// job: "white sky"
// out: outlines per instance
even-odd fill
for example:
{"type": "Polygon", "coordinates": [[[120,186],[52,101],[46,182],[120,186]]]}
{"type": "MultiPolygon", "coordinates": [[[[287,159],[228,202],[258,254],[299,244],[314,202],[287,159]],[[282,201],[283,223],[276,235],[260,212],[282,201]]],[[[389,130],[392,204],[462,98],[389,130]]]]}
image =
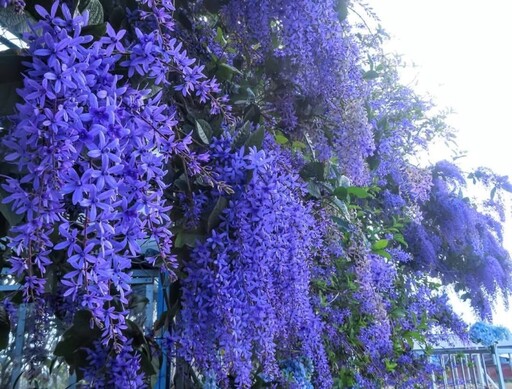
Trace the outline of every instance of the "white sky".
{"type": "MultiPolygon", "coordinates": [[[[456,112],[448,122],[458,130],[458,143],[460,148],[468,151],[468,156],[458,162],[466,169],[487,165],[499,174],[512,176],[512,119],[506,115],[512,111],[512,0],[367,0],[381,20],[381,24],[392,37],[385,47],[386,51],[403,54],[406,61],[417,66],[403,73],[404,82],[417,82],[417,91],[432,96],[439,106],[453,108],[456,112]]],[[[500,308],[497,313],[494,322],[512,328],[512,313],[500,308]]],[[[505,246],[512,249],[512,214],[509,214],[505,246]]],[[[462,305],[456,304],[457,308],[470,323],[474,320],[462,305]]],[[[434,150],[433,160],[450,157],[434,150]]]]}

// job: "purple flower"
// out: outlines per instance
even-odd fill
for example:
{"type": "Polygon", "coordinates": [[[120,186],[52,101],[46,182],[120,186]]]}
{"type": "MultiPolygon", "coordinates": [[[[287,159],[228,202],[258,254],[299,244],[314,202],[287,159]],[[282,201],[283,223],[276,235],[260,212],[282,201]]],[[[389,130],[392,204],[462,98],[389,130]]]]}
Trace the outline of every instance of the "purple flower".
{"type": "Polygon", "coordinates": [[[106,30],[108,37],[101,37],[100,42],[107,46],[105,50],[105,55],[112,55],[113,51],[116,50],[121,53],[125,53],[126,50],[122,42],[123,38],[126,34],[126,30],[121,30],[116,33],[116,32],[109,23],[107,23],[106,30]]]}

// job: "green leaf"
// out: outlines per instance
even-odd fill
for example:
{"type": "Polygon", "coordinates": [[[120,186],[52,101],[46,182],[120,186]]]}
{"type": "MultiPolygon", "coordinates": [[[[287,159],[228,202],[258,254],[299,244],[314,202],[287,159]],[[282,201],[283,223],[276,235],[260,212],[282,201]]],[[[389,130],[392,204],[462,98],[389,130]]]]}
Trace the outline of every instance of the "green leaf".
{"type": "Polygon", "coordinates": [[[261,115],[261,111],[258,105],[253,103],[251,103],[245,108],[244,113],[244,121],[248,121],[255,125],[259,123],[261,115]]]}
{"type": "Polygon", "coordinates": [[[292,144],[292,148],[295,150],[303,150],[307,148],[307,145],[302,142],[297,141],[293,141],[292,144]]]}
{"type": "Polygon", "coordinates": [[[243,75],[243,73],[238,69],[233,66],[230,65],[226,63],[222,63],[220,66],[228,69],[232,72],[241,75],[243,75]]]}
{"type": "Polygon", "coordinates": [[[389,259],[393,258],[391,256],[386,250],[382,249],[383,250],[374,250],[374,253],[388,259],[389,259]]]}
{"type": "Polygon", "coordinates": [[[233,141],[233,146],[237,149],[239,148],[246,143],[251,133],[251,126],[249,122],[245,122],[238,130],[235,135],[233,141]]]}
{"type": "Polygon", "coordinates": [[[105,35],[106,31],[106,23],[100,23],[102,24],[88,25],[82,28],[82,31],[83,35],[92,35],[95,40],[99,39],[100,38],[105,35]]]}
{"type": "Polygon", "coordinates": [[[251,133],[245,143],[246,151],[251,147],[256,147],[257,149],[261,149],[263,143],[265,132],[264,128],[263,126],[259,126],[255,131],[251,133]]]}
{"type": "Polygon", "coordinates": [[[65,339],[58,342],[54,350],[54,355],[59,357],[63,357],[67,359],[76,349],[79,345],[77,341],[76,341],[71,338],[67,338],[69,339],[65,339]]]}
{"type": "Polygon", "coordinates": [[[220,222],[220,216],[227,206],[228,202],[226,198],[224,197],[219,197],[213,209],[208,218],[207,225],[207,231],[209,232],[217,226],[220,222]]]}
{"type": "Polygon", "coordinates": [[[342,231],[349,231],[350,226],[351,226],[349,222],[346,220],[336,216],[331,216],[332,220],[339,226],[342,231]]]}
{"type": "Polygon", "coordinates": [[[497,189],[496,185],[495,188],[494,186],[490,193],[490,197],[491,201],[494,200],[494,199],[497,189]]]}
{"type": "Polygon", "coordinates": [[[407,248],[408,246],[407,242],[405,240],[404,236],[401,234],[397,234],[399,233],[395,234],[394,233],[393,237],[395,241],[401,244],[405,247],[407,248]]]}
{"type": "Polygon", "coordinates": [[[3,305],[0,305],[0,350],[3,350],[7,348],[9,344],[9,338],[11,326],[10,320],[7,311],[3,305]]]}
{"type": "Polygon", "coordinates": [[[347,0],[338,0],[336,4],[336,9],[338,16],[339,21],[343,21],[347,18],[348,12],[348,7],[347,0]]]}
{"type": "Polygon", "coordinates": [[[5,204],[2,200],[6,197],[7,197],[7,193],[2,189],[0,187],[0,212],[7,221],[11,227],[14,226],[18,225],[23,219],[24,215],[22,214],[18,214],[14,212],[9,204],[5,204]]]}
{"type": "Polygon", "coordinates": [[[314,161],[308,163],[301,169],[300,174],[301,177],[306,180],[311,179],[315,179],[321,181],[325,180],[326,175],[326,171],[325,173],[326,168],[325,164],[321,162],[314,161]]]}
{"type": "Polygon", "coordinates": [[[20,55],[20,50],[16,49],[9,49],[0,52],[0,69],[3,69],[0,73],[0,83],[1,85],[13,83],[22,83],[23,78],[22,74],[25,69],[23,62],[30,60],[30,57],[22,55],[20,55]]]}
{"type": "Polygon", "coordinates": [[[385,362],[386,370],[389,372],[393,372],[398,365],[396,362],[390,361],[386,359],[385,362]]]}
{"type": "Polygon", "coordinates": [[[405,317],[407,314],[405,310],[405,309],[398,307],[396,308],[394,308],[391,312],[391,316],[394,318],[398,318],[405,317]]]}
{"type": "Polygon", "coordinates": [[[314,197],[319,199],[323,197],[322,196],[320,188],[318,184],[312,181],[309,181],[307,184],[307,188],[310,195],[314,197]]]}
{"type": "Polygon", "coordinates": [[[190,20],[185,11],[184,11],[178,7],[176,7],[176,9],[173,16],[174,16],[174,20],[178,21],[184,28],[191,31],[193,28],[193,24],[190,20]]]}
{"type": "Polygon", "coordinates": [[[382,239],[377,241],[372,244],[372,250],[380,250],[384,249],[388,247],[389,241],[386,239],[382,239]]]}
{"type": "Polygon", "coordinates": [[[227,42],[225,38],[224,37],[223,31],[221,27],[217,27],[215,41],[216,42],[223,46],[227,44],[227,42]]]}
{"type": "Polygon", "coordinates": [[[81,310],[76,312],[73,321],[73,325],[72,327],[78,336],[86,335],[88,336],[95,327],[91,328],[91,324],[93,323],[93,317],[92,313],[88,310],[81,310]]]}
{"type": "Polygon", "coordinates": [[[137,311],[138,312],[142,311],[146,306],[149,302],[149,300],[147,297],[132,293],[130,296],[128,305],[128,309],[137,311]]]}
{"type": "Polygon", "coordinates": [[[377,78],[381,75],[376,71],[374,70],[369,70],[363,74],[363,79],[368,80],[372,80],[377,78]]]}
{"type": "Polygon", "coordinates": [[[204,144],[208,144],[210,143],[210,139],[212,135],[212,132],[210,124],[206,121],[202,119],[199,119],[195,121],[195,129],[197,134],[199,138],[204,144]]]}
{"type": "MultiPolygon", "coordinates": [[[[0,25],[13,34],[18,37],[22,37],[24,32],[30,32],[32,27],[36,22],[29,12],[19,13],[15,11],[14,7],[10,7],[4,8],[0,7],[0,25]]],[[[5,68],[1,67],[2,71],[9,71],[5,68]]],[[[44,0],[42,1],[37,1],[37,3],[44,3],[44,0]]]]}
{"type": "Polygon", "coordinates": [[[156,358],[150,358],[152,357],[147,354],[148,353],[142,352],[140,361],[142,370],[145,374],[150,376],[156,374],[159,367],[157,361],[156,363],[156,367],[154,360],[158,361],[158,359],[156,358]]]}
{"type": "MultiPolygon", "coordinates": [[[[5,116],[12,115],[15,113],[16,103],[20,102],[21,100],[16,89],[23,87],[23,82],[19,81],[15,81],[9,82],[0,83],[0,117],[5,116]]],[[[2,69],[1,73],[3,72],[4,66],[10,66],[8,65],[2,65],[1,56],[0,58],[0,69],[2,69]]]]}
{"type": "Polygon", "coordinates": [[[276,133],[275,137],[276,143],[277,143],[281,145],[285,144],[289,142],[288,138],[281,133],[276,133]]]}
{"type": "Polygon", "coordinates": [[[117,30],[121,29],[126,18],[126,13],[123,7],[117,6],[112,9],[112,11],[109,15],[109,22],[115,30],[117,30]]]}
{"type": "Polygon", "coordinates": [[[78,0],[78,12],[81,13],[88,8],[92,0],[78,0]]]}
{"type": "Polygon", "coordinates": [[[425,339],[425,337],[418,332],[414,331],[406,331],[404,334],[404,336],[410,345],[413,344],[413,340],[415,340],[419,342],[423,342],[425,339]]]}
{"type": "Polygon", "coordinates": [[[372,171],[376,170],[379,166],[381,162],[380,158],[375,154],[375,155],[370,156],[368,159],[368,166],[371,171],[372,171]]]}
{"type": "Polygon", "coordinates": [[[169,315],[169,311],[164,311],[157,319],[154,323],[153,326],[153,331],[155,331],[155,332],[161,329],[165,324],[167,320],[169,315]]]}
{"type": "Polygon", "coordinates": [[[91,327],[92,312],[86,310],[81,310],[76,312],[73,320],[73,324],[62,336],[62,340],[55,346],[54,355],[64,357],[69,364],[72,364],[75,357],[73,355],[79,348],[88,346],[95,340],[100,338],[102,332],[95,326],[91,327]]]}
{"type": "Polygon", "coordinates": [[[333,203],[341,213],[347,221],[351,219],[349,211],[346,203],[337,198],[333,198],[332,201],[333,203]]]}
{"type": "Polygon", "coordinates": [[[227,81],[231,80],[234,74],[237,74],[242,75],[242,74],[239,70],[232,66],[226,63],[222,62],[217,65],[217,70],[215,74],[220,80],[227,81]]]}
{"type": "Polygon", "coordinates": [[[44,8],[49,12],[50,12],[52,4],[55,2],[51,0],[25,0],[26,5],[25,8],[25,12],[29,12],[31,16],[37,19],[37,20],[41,20],[41,16],[35,11],[35,4],[40,5],[44,8]]]}
{"type": "Polygon", "coordinates": [[[169,316],[171,320],[175,317],[178,312],[179,309],[181,305],[180,300],[178,300],[173,303],[169,312],[169,316]]]}
{"type": "Polygon", "coordinates": [[[347,200],[348,193],[347,188],[343,187],[338,187],[334,190],[333,194],[339,199],[344,201],[347,200]]]}
{"type": "Polygon", "coordinates": [[[353,195],[356,197],[363,199],[363,198],[367,198],[369,195],[367,189],[361,187],[357,187],[351,186],[353,187],[347,187],[346,189],[348,193],[348,194],[353,195]]]}
{"type": "Polygon", "coordinates": [[[100,1],[98,0],[90,0],[90,1],[86,8],[85,9],[90,12],[89,13],[89,25],[95,25],[102,24],[104,21],[104,14],[103,7],[100,1]]]}
{"type": "Polygon", "coordinates": [[[192,248],[196,246],[197,241],[201,241],[204,240],[204,235],[196,232],[184,231],[183,230],[178,232],[175,236],[175,240],[174,245],[177,248],[181,248],[185,246],[191,247],[192,248]]]}
{"type": "Polygon", "coordinates": [[[266,59],[264,66],[265,68],[265,72],[269,74],[270,75],[275,75],[279,74],[279,73],[282,68],[282,59],[278,57],[272,56],[267,56],[266,59]]]}
{"type": "Polygon", "coordinates": [[[141,346],[146,343],[146,339],[145,338],[142,330],[134,321],[127,319],[126,320],[127,328],[125,331],[125,333],[127,337],[132,339],[132,343],[133,347],[137,348],[141,346]]]}

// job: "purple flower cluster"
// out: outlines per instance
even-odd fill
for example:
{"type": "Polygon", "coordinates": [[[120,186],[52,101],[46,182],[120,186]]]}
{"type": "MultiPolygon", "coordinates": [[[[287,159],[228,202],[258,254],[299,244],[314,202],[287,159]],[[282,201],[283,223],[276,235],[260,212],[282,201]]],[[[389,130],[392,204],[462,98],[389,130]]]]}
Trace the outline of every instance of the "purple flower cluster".
{"type": "Polygon", "coordinates": [[[95,342],[94,348],[86,349],[88,365],[83,371],[85,383],[85,388],[106,389],[110,388],[143,389],[148,387],[145,382],[143,374],[141,373],[140,358],[134,354],[129,343],[125,344],[121,350],[117,353],[112,353],[99,342],[95,342]]]}
{"type": "Polygon", "coordinates": [[[473,308],[483,317],[490,317],[490,299],[496,296],[498,291],[505,292],[510,289],[510,270],[512,266],[509,255],[501,244],[502,239],[501,226],[492,218],[479,212],[476,207],[460,194],[459,190],[465,183],[460,173],[450,164],[442,163],[435,166],[433,170],[433,186],[429,200],[422,205],[422,211],[426,222],[421,224],[413,223],[407,229],[406,236],[415,259],[414,267],[425,270],[441,278],[444,282],[455,283],[457,290],[465,293],[464,298],[471,298],[473,308]]]}
{"type": "Polygon", "coordinates": [[[255,60],[268,56],[283,60],[283,66],[279,73],[285,80],[300,87],[303,94],[312,97],[319,96],[341,98],[356,95],[359,87],[360,73],[356,66],[358,58],[358,48],[349,33],[350,29],[348,24],[339,20],[336,10],[336,2],[331,0],[316,2],[301,0],[292,2],[281,0],[276,1],[262,0],[255,1],[233,0],[223,9],[224,19],[230,30],[236,33],[239,38],[238,44],[244,47],[244,52],[253,52],[255,60]]]}
{"type": "MultiPolygon", "coordinates": [[[[140,0],[128,2],[122,30],[107,23],[103,37],[86,35],[102,26],[89,26],[88,12],[76,12],[57,0],[50,8],[34,6],[41,19],[25,37],[29,45],[16,113],[2,137],[3,157],[17,173],[2,176],[3,200],[22,219],[8,231],[11,272],[21,281],[24,300],[40,307],[30,338],[29,378],[35,378],[47,347],[44,332],[55,318],[68,326],[77,309],[85,309],[97,340],[91,347],[75,349],[86,357],[87,366],[79,365],[88,388],[134,388],[148,385],[140,365],[146,365],[127,317],[132,300],[131,271],[134,263],[160,268],[173,283],[168,309],[159,320],[172,356],[195,371],[206,387],[248,387],[261,382],[282,387],[403,387],[426,386],[435,365],[412,351],[415,342],[436,342],[450,331],[463,338],[466,328],[432,278],[451,284],[484,317],[489,317],[494,296],[510,292],[512,261],[502,246],[501,224],[462,196],[465,178],[456,166],[443,160],[431,169],[417,167],[412,158],[434,138],[447,133],[440,117],[427,116],[432,105],[398,82],[397,63],[380,54],[376,38],[353,33],[344,17],[344,0],[243,0],[209,1],[140,0]],[[233,103],[233,112],[222,90],[229,90],[233,103]],[[60,278],[56,288],[49,279],[60,278]]],[[[507,178],[480,168],[469,177],[493,189],[487,205],[504,214],[496,189],[512,190],[507,178]]],[[[0,7],[24,8],[23,0],[0,0],[0,7]]],[[[102,1],[106,17],[116,26],[115,16],[102,1]]],[[[15,310],[7,299],[4,304],[14,322],[15,310]]]]}
{"type": "Polygon", "coordinates": [[[355,185],[363,186],[369,184],[370,180],[369,168],[367,162],[367,158],[373,155],[375,149],[373,132],[369,124],[366,110],[361,101],[356,100],[346,103],[344,107],[336,127],[334,127],[332,137],[336,137],[333,143],[334,154],[338,159],[341,170],[355,185]]]}
{"type": "Polygon", "coordinates": [[[305,0],[291,2],[262,0],[257,1],[231,0],[221,11],[227,34],[232,34],[236,37],[233,41],[236,51],[246,54],[248,62],[261,65],[269,79],[265,88],[266,98],[281,128],[302,140],[309,137],[320,161],[325,161],[332,157],[338,160],[341,170],[356,184],[364,185],[370,182],[366,160],[375,150],[372,128],[369,124],[364,103],[369,93],[359,68],[359,53],[358,44],[348,24],[340,19],[337,9],[340,2],[329,0],[316,2],[305,0]]]}
{"type": "Polygon", "coordinates": [[[464,340],[467,339],[466,330],[467,326],[455,313],[446,294],[436,291],[429,285],[417,279],[411,278],[404,284],[410,292],[407,296],[407,306],[408,314],[398,318],[397,323],[403,330],[412,331],[419,327],[429,342],[436,343],[443,341],[450,341],[454,335],[464,340]]]}
{"type": "Polygon", "coordinates": [[[50,351],[48,348],[49,339],[47,330],[50,325],[52,313],[48,304],[41,303],[30,306],[28,310],[25,330],[27,335],[25,346],[24,354],[26,358],[24,362],[24,376],[29,382],[36,378],[42,379],[45,374],[42,374],[45,369],[45,363],[49,357],[50,351]]]}
{"type": "Polygon", "coordinates": [[[160,32],[145,33],[137,28],[134,42],[123,40],[125,31],[116,32],[108,25],[106,37],[92,43],[92,36],[81,34],[82,27],[88,24],[87,14],[72,16],[68,7],[55,2],[49,12],[40,6],[35,6],[42,19],[35,27],[36,34],[30,37],[29,51],[32,56],[20,94],[24,102],[18,106],[16,125],[3,140],[7,150],[6,160],[16,165],[22,178],[7,178],[3,188],[10,194],[3,202],[10,203],[15,212],[25,216],[25,222],[11,229],[14,235],[10,244],[14,252],[11,263],[14,274],[24,277],[24,296],[28,301],[36,298],[44,292],[46,268],[52,263],[53,250],[66,250],[69,269],[61,281],[67,288],[64,296],[81,297],[83,306],[92,311],[97,322],[103,329],[104,340],[123,343],[124,311],[112,306],[114,295],[124,307],[131,290],[129,271],[132,259],[142,254],[140,242],[149,239],[156,241],[159,249],[158,256],[146,258],[151,265],[158,264],[172,276],[176,264],[172,252],[169,211],[164,198],[166,165],[171,158],[180,157],[188,165],[190,174],[200,173],[202,164],[208,157],[190,151],[191,135],[180,138],[177,134],[175,110],[162,102],[162,92],[153,95],[149,90],[137,89],[115,72],[116,66],[126,66],[129,73],[136,72],[149,80],[171,86],[167,74],[177,74],[186,83],[174,85],[186,97],[195,93],[200,101],[209,100],[215,113],[223,106],[213,95],[219,90],[214,81],[205,80],[198,67],[189,67],[193,62],[168,35],[173,23],[167,16],[173,10],[172,2],[157,3],[151,2],[152,11],[144,14],[145,18],[155,17],[161,25],[160,32]],[[54,245],[50,237],[57,228],[61,240],[54,245]],[[132,53],[129,62],[121,62],[124,52],[132,53]],[[191,79],[187,78],[190,72],[196,75],[191,79]],[[64,17],[56,16],[59,9],[64,17]]]}
{"type": "Polygon", "coordinates": [[[369,315],[373,318],[373,324],[361,328],[359,336],[364,352],[370,355],[377,360],[381,359],[391,351],[392,347],[392,343],[390,321],[387,310],[388,305],[386,301],[389,297],[396,274],[391,265],[385,263],[384,258],[369,253],[367,248],[358,243],[354,242],[348,250],[349,255],[354,259],[354,271],[358,288],[352,296],[358,303],[362,314],[369,315]]]}
{"type": "Polygon", "coordinates": [[[185,268],[187,276],[183,281],[183,307],[179,317],[179,331],[176,337],[179,353],[188,360],[194,360],[203,371],[214,371],[221,386],[225,386],[228,374],[234,376],[238,387],[248,386],[254,378],[255,370],[254,360],[258,361],[264,374],[278,379],[278,356],[292,358],[298,353],[314,362],[315,376],[318,387],[330,387],[330,376],[320,334],[322,327],[309,302],[310,259],[315,250],[314,220],[310,209],[300,200],[304,189],[294,174],[284,173],[282,167],[289,163],[280,158],[278,151],[250,149],[246,155],[243,150],[231,152],[229,142],[225,138],[212,143],[212,156],[217,157],[217,171],[225,181],[239,190],[229,202],[218,228],[214,229],[204,244],[197,246],[185,268]],[[250,171],[252,179],[249,183],[241,185],[250,171]]]}

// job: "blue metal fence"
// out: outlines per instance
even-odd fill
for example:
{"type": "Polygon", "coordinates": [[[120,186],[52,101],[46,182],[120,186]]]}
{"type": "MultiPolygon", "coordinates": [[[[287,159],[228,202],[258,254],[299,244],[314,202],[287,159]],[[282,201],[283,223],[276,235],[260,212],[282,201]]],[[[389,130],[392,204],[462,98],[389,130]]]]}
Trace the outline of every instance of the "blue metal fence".
{"type": "MultiPolygon", "coordinates": [[[[5,368],[0,371],[0,387],[19,388],[27,387],[28,383],[23,376],[24,368],[24,352],[27,346],[26,342],[27,334],[27,314],[31,308],[31,304],[20,304],[17,313],[17,317],[14,323],[13,337],[9,349],[0,352],[0,364],[5,368]]],[[[141,269],[132,271],[131,285],[134,293],[146,297],[148,302],[145,307],[141,318],[144,331],[152,331],[155,320],[167,309],[164,296],[168,291],[169,285],[163,285],[159,270],[153,269],[141,269]]],[[[20,290],[21,286],[3,269],[0,274],[0,292],[14,293],[20,290]]],[[[59,377],[58,383],[53,382],[51,387],[56,389],[62,387],[62,389],[67,387],[71,388],[76,385],[76,378],[73,374],[67,377],[67,370],[66,366],[58,371],[59,377]]],[[[168,360],[165,354],[164,359],[153,389],[168,389],[168,360]]],[[[55,342],[48,341],[48,346],[51,347],[59,338],[61,334],[55,329],[50,336],[55,342]]],[[[54,351],[50,349],[49,354],[54,351]]]]}
{"type": "MultiPolygon", "coordinates": [[[[433,357],[440,364],[441,370],[441,374],[433,374],[432,379],[432,388],[437,389],[443,388],[458,389],[507,389],[507,383],[504,371],[505,366],[512,373],[512,344],[501,343],[491,347],[442,347],[434,349],[433,353],[433,357]]],[[[508,387],[512,387],[510,383],[508,387]]]]}

